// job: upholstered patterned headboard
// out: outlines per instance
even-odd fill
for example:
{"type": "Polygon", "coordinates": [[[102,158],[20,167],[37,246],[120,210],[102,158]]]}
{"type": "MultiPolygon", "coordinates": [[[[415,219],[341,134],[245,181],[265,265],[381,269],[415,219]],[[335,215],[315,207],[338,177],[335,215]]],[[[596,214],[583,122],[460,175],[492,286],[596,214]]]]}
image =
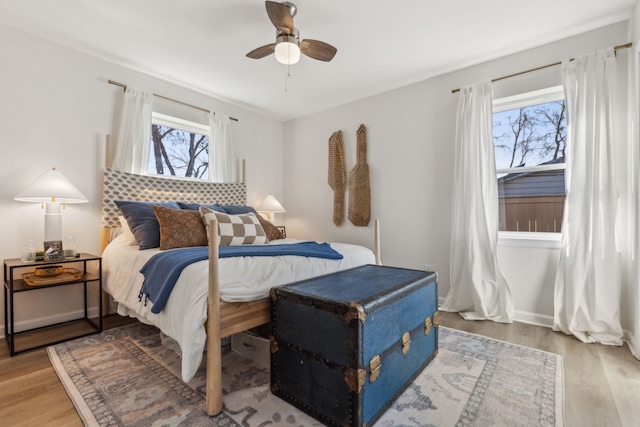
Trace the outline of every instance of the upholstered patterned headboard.
{"type": "Polygon", "coordinates": [[[104,173],[103,188],[103,204],[102,227],[118,227],[120,212],[114,200],[130,200],[152,202],[152,201],[163,202],[178,201],[205,204],[217,203],[223,205],[231,204],[238,205],[246,205],[246,183],[216,183],[205,181],[184,180],[133,174],[114,170],[107,168],[104,173]]]}

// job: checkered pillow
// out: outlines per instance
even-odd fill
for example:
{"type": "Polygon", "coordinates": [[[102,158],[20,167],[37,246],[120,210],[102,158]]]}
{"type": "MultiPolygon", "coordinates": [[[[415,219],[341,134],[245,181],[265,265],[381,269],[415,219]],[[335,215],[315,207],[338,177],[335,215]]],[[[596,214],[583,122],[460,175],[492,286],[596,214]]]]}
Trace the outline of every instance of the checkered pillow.
{"type": "Polygon", "coordinates": [[[251,213],[235,215],[226,214],[214,211],[205,207],[201,207],[200,211],[207,226],[213,214],[218,221],[218,228],[220,241],[219,246],[250,244],[265,244],[269,242],[267,238],[264,230],[255,214],[251,213]]]}

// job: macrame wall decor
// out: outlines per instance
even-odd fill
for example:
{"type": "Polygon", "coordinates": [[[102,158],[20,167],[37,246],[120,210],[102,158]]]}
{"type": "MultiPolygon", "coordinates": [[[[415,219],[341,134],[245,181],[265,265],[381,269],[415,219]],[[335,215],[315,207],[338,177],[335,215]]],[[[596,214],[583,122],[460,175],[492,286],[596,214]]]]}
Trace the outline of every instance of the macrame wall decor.
{"type": "Polygon", "coordinates": [[[333,221],[336,226],[340,225],[344,222],[346,178],[346,172],[344,150],[341,130],[333,133],[329,139],[329,156],[328,179],[328,183],[334,192],[334,204],[333,221]]]}
{"type": "Polygon", "coordinates": [[[369,167],[367,163],[367,140],[366,129],[364,125],[360,125],[357,132],[357,158],[356,163],[349,176],[349,197],[348,218],[355,226],[367,226],[370,220],[371,214],[371,203],[370,176],[369,167]]]}

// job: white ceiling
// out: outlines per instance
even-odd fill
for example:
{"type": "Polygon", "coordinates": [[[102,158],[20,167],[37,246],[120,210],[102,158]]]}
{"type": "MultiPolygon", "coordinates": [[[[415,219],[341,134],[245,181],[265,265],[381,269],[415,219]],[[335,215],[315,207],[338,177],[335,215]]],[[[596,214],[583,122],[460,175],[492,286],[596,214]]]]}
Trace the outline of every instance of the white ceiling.
{"type": "Polygon", "coordinates": [[[448,72],[628,19],[636,0],[389,0],[293,0],[299,10],[294,20],[302,39],[309,38],[326,42],[338,48],[336,58],[327,63],[304,57],[290,68],[291,77],[287,78],[287,67],[276,62],[272,55],[259,60],[246,58],[245,54],[255,48],[275,41],[275,29],[269,20],[262,0],[0,0],[0,22],[120,64],[283,120],[299,117],[448,72]]]}

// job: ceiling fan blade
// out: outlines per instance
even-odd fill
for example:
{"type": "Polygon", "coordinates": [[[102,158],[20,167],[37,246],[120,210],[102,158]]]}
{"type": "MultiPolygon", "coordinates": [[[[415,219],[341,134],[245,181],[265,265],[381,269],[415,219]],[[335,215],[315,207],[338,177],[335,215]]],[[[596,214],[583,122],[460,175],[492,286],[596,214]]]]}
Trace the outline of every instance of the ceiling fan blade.
{"type": "Polygon", "coordinates": [[[326,62],[331,61],[337,52],[337,49],[331,45],[321,41],[309,39],[305,39],[298,44],[302,53],[314,59],[324,61],[326,62]]]}
{"type": "Polygon", "coordinates": [[[274,53],[275,47],[275,43],[272,43],[255,49],[245,55],[249,58],[256,59],[260,59],[274,53]]]}
{"type": "Polygon", "coordinates": [[[288,34],[292,34],[294,27],[293,18],[290,10],[288,6],[284,4],[272,1],[266,1],[265,4],[267,13],[271,21],[276,28],[281,32],[288,34]]]}

